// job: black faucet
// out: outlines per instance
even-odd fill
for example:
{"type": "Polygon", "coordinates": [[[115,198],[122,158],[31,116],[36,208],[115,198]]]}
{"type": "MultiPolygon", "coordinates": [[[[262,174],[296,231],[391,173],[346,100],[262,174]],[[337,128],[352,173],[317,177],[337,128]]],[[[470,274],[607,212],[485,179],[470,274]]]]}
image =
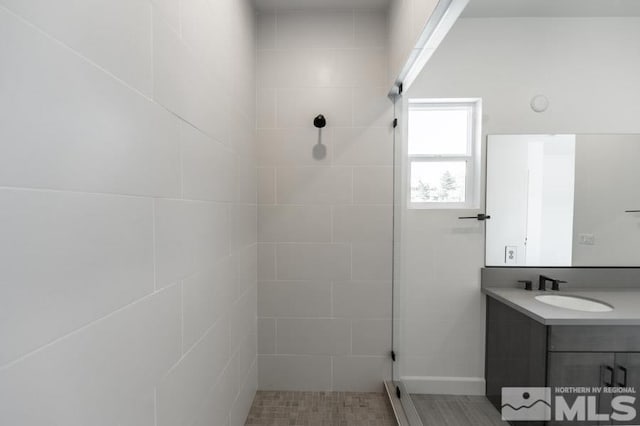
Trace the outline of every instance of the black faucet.
{"type": "Polygon", "coordinates": [[[542,275],[540,275],[539,280],[539,290],[542,291],[546,291],[546,282],[551,280],[552,284],[552,290],[555,291],[559,291],[560,289],[560,285],[561,283],[565,283],[568,281],[564,281],[557,279],[552,278],[542,275]]]}

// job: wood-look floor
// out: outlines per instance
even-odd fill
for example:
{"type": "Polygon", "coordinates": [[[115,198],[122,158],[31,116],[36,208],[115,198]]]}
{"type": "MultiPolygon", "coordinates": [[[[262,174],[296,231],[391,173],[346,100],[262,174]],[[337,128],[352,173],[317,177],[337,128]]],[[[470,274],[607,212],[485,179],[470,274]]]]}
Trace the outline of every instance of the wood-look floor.
{"type": "Polygon", "coordinates": [[[439,395],[423,395],[411,394],[412,399],[424,426],[504,426],[509,424],[501,420],[501,416],[498,410],[483,396],[461,396],[439,395]]]}

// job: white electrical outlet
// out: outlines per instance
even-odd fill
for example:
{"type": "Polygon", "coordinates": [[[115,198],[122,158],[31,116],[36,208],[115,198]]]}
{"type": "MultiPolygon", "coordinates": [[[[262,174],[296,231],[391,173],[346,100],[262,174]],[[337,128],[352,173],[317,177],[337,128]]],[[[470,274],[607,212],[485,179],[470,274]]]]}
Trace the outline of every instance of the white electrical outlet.
{"type": "Polygon", "coordinates": [[[584,245],[595,245],[595,238],[594,234],[579,234],[578,238],[579,242],[579,244],[584,245]]]}
{"type": "Polygon", "coordinates": [[[517,246],[505,246],[505,264],[509,265],[516,264],[517,264],[518,249],[517,246]]]}

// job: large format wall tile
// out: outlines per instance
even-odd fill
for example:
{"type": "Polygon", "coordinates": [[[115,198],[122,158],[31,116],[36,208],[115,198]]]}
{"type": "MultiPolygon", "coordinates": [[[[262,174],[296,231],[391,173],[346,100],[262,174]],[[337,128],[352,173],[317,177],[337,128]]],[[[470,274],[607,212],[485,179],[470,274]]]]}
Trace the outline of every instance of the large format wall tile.
{"type": "Polygon", "coordinates": [[[391,378],[391,362],[390,357],[373,357],[352,356],[348,357],[333,357],[333,388],[337,391],[348,391],[383,392],[383,382],[391,378]]]}
{"type": "Polygon", "coordinates": [[[365,128],[357,128],[342,128],[334,130],[335,150],[333,157],[333,163],[337,165],[372,166],[372,165],[387,166],[393,166],[393,134],[390,128],[379,128],[375,127],[365,128]]]}
{"type": "Polygon", "coordinates": [[[340,319],[288,319],[284,318],[277,320],[276,348],[278,353],[285,354],[330,355],[344,355],[350,353],[350,332],[349,321],[340,319]]]}
{"type": "Polygon", "coordinates": [[[342,88],[322,87],[320,88],[288,88],[278,89],[277,100],[277,126],[281,128],[294,127],[307,127],[312,126],[313,118],[320,113],[325,114],[329,126],[351,126],[353,122],[352,103],[352,97],[350,91],[342,88]]]}
{"type": "Polygon", "coordinates": [[[258,190],[259,270],[258,296],[260,371],[259,383],[262,389],[295,390],[381,390],[381,379],[389,377],[379,371],[391,346],[391,284],[392,204],[393,105],[388,99],[386,14],[381,11],[356,9],[345,11],[301,11],[283,10],[258,14],[257,94],[259,186],[258,190]],[[361,361],[356,368],[339,378],[326,376],[335,362],[344,370],[361,361]],[[326,116],[328,126],[319,131],[313,126],[313,118],[319,114],[326,116]],[[316,155],[322,148],[327,152],[324,157],[316,155]]]}
{"type": "Polygon", "coordinates": [[[7,66],[0,67],[0,85],[3,89],[0,98],[0,185],[154,196],[178,196],[180,187],[178,121],[161,107],[129,89],[67,48],[29,26],[18,18],[0,8],[0,55],[7,66]]]}
{"type": "Polygon", "coordinates": [[[258,278],[261,280],[276,280],[276,245],[267,243],[258,243],[258,278]]]}
{"type": "Polygon", "coordinates": [[[144,0],[85,0],[80,2],[72,0],[59,0],[54,2],[47,0],[2,0],[0,3],[53,37],[124,81],[147,96],[151,95],[152,87],[151,4],[144,0]],[[74,19],[69,19],[70,12],[74,14],[74,19]]]}
{"type": "Polygon", "coordinates": [[[276,320],[273,318],[262,318],[258,320],[258,354],[275,354],[276,325],[275,324],[276,320]]]}
{"type": "MultiPolygon", "coordinates": [[[[373,60],[384,60],[384,56],[379,55],[380,51],[372,49],[366,51],[353,49],[321,49],[317,50],[301,49],[293,50],[277,50],[259,51],[257,57],[258,71],[258,84],[262,89],[271,88],[338,87],[347,89],[351,87],[368,83],[372,79],[379,78],[379,67],[366,69],[359,68],[365,64],[359,60],[361,55],[366,54],[373,60]],[[287,63],[290,69],[288,73],[282,73],[280,69],[282,63],[287,63]],[[367,78],[363,79],[364,74],[367,78]]],[[[382,69],[384,73],[384,63],[380,63],[382,69]]]]}
{"type": "Polygon", "coordinates": [[[262,129],[258,130],[258,137],[260,142],[258,146],[259,164],[261,167],[268,166],[308,166],[331,165],[331,153],[333,152],[332,129],[324,128],[321,133],[315,127],[308,127],[306,128],[272,129],[262,129]],[[314,154],[313,148],[319,143],[325,146],[328,154],[325,158],[320,158],[314,154]]]}
{"type": "Polygon", "coordinates": [[[3,343],[0,347],[0,366],[152,292],[154,288],[153,257],[153,224],[152,201],[140,198],[103,195],[6,189],[0,191],[0,266],[4,285],[0,286],[0,338],[3,343]]]}
{"type": "Polygon", "coordinates": [[[271,129],[276,127],[276,115],[277,89],[261,88],[257,92],[257,97],[256,101],[257,105],[257,129],[271,129]]]}
{"type": "Polygon", "coordinates": [[[391,242],[379,241],[378,242],[360,243],[352,244],[352,280],[377,280],[390,281],[392,278],[392,247],[391,242]]]}
{"type": "Polygon", "coordinates": [[[281,204],[340,204],[351,203],[352,197],[352,172],[351,168],[317,167],[278,168],[276,179],[277,202],[281,204]]]}
{"type": "Polygon", "coordinates": [[[281,48],[343,48],[354,47],[354,16],[352,12],[334,11],[285,11],[278,12],[277,18],[276,47],[281,48]]]}
{"type": "Polygon", "coordinates": [[[221,257],[229,254],[230,235],[228,211],[226,206],[213,203],[193,201],[160,199],[156,201],[155,211],[156,215],[156,247],[157,269],[157,285],[161,287],[172,284],[196,272],[204,270],[221,257]]]}
{"type": "Polygon", "coordinates": [[[391,345],[388,338],[391,333],[392,322],[388,319],[376,319],[372,320],[366,319],[358,319],[352,321],[352,353],[355,355],[367,355],[383,357],[388,357],[391,349],[391,345]]]}
{"type": "Polygon", "coordinates": [[[216,78],[218,82],[222,81],[223,70],[231,66],[232,49],[225,48],[235,42],[240,43],[240,40],[233,40],[231,26],[235,24],[234,18],[228,10],[231,0],[220,0],[213,2],[209,0],[190,0],[180,2],[181,22],[181,39],[196,55],[198,59],[216,78]]]}
{"type": "Polygon", "coordinates": [[[272,49],[276,48],[277,16],[276,18],[277,13],[274,11],[259,11],[258,16],[256,29],[257,39],[257,50],[272,49]]]}
{"type": "Polygon", "coordinates": [[[252,320],[251,328],[237,349],[234,355],[237,363],[237,375],[238,383],[241,384],[245,381],[256,359],[257,347],[257,323],[255,320],[254,310],[252,308],[250,317],[252,320]]]}
{"type": "Polygon", "coordinates": [[[229,417],[229,426],[244,426],[246,421],[247,416],[252,406],[257,388],[258,388],[258,363],[256,359],[253,363],[247,375],[245,380],[241,385],[237,397],[232,405],[229,417]]]}
{"type": "Polygon", "coordinates": [[[214,385],[227,363],[230,355],[229,344],[229,326],[227,318],[223,318],[217,322],[206,334],[167,375],[158,386],[158,426],[191,425],[206,392],[214,385]]]}
{"type": "Polygon", "coordinates": [[[173,286],[139,301],[57,342],[0,371],[0,424],[34,426],[49,424],[76,426],[111,426],[115,424],[130,426],[154,426],[154,400],[153,387],[180,357],[180,309],[179,286],[173,286]]]}
{"type": "Polygon", "coordinates": [[[353,89],[353,125],[359,127],[366,127],[371,126],[389,129],[392,125],[394,111],[394,107],[387,97],[388,87],[384,86],[376,87],[368,87],[358,87],[353,89]]]}
{"type": "MultiPolygon", "coordinates": [[[[0,0],[0,242],[0,268],[4,284],[0,291],[0,424],[25,426],[58,425],[78,426],[243,425],[257,386],[257,171],[255,83],[255,18],[251,0],[58,0],[0,0]]],[[[271,176],[275,196],[275,169],[271,176]]]]}
{"type": "Polygon", "coordinates": [[[257,287],[254,283],[240,298],[238,298],[234,304],[230,306],[229,312],[230,318],[230,343],[232,353],[236,353],[249,335],[257,341],[257,323],[256,318],[257,296],[257,287]]]}
{"type": "Polygon", "coordinates": [[[258,315],[262,317],[330,317],[332,309],[331,292],[331,283],[319,281],[265,281],[258,284],[258,315]]]}
{"type": "MultiPolygon", "coordinates": [[[[235,202],[242,204],[257,204],[258,190],[258,180],[257,159],[253,156],[242,156],[236,155],[234,164],[235,178],[235,202]]],[[[252,138],[252,144],[255,139],[252,138]]]]}
{"type": "Polygon", "coordinates": [[[360,318],[370,319],[373,318],[378,318],[391,319],[391,304],[388,302],[392,295],[392,289],[391,282],[378,281],[370,282],[363,282],[353,281],[351,282],[335,282],[332,290],[333,304],[333,313],[335,317],[360,318]]]}
{"type": "Polygon", "coordinates": [[[377,10],[364,10],[355,10],[354,25],[354,30],[355,46],[359,48],[362,47],[369,47],[386,48],[388,43],[387,28],[388,22],[387,15],[377,10]]]}
{"type": "Polygon", "coordinates": [[[229,143],[229,130],[226,125],[229,115],[227,106],[218,99],[222,91],[228,90],[222,82],[216,80],[214,75],[168,26],[164,21],[154,14],[154,31],[153,35],[154,51],[154,99],[177,115],[196,127],[200,129],[219,142],[229,143]]]}
{"type": "Polygon", "coordinates": [[[248,245],[254,245],[257,241],[257,237],[256,239],[258,225],[257,220],[258,213],[256,204],[236,204],[230,207],[230,219],[232,227],[231,240],[231,249],[235,251],[243,248],[248,245]]]}
{"type": "Polygon", "coordinates": [[[235,286],[234,299],[236,300],[257,285],[258,267],[258,244],[251,244],[234,252],[231,258],[233,265],[235,286]]]}
{"type": "Polygon", "coordinates": [[[328,391],[332,389],[331,383],[332,379],[331,374],[331,358],[327,356],[316,356],[294,355],[283,356],[267,355],[260,355],[258,358],[258,370],[260,389],[265,390],[319,391],[328,391]]]}
{"type": "Polygon", "coordinates": [[[209,328],[227,312],[228,308],[235,299],[234,276],[233,266],[230,257],[226,257],[202,272],[194,274],[183,281],[182,297],[183,311],[183,350],[187,351],[202,337],[209,328]]]}
{"type": "Polygon", "coordinates": [[[236,185],[229,184],[235,180],[235,165],[233,152],[221,143],[215,141],[188,124],[184,123],[181,126],[182,189],[184,198],[189,199],[220,201],[233,201],[236,185]]]}
{"type": "Polygon", "coordinates": [[[257,172],[258,174],[258,204],[262,205],[267,204],[275,204],[276,198],[276,169],[272,167],[259,167],[257,172]]]}
{"type": "Polygon", "coordinates": [[[288,206],[260,206],[258,220],[259,225],[258,240],[262,242],[331,242],[331,208],[328,206],[288,206]]]}
{"type": "Polygon", "coordinates": [[[351,275],[351,263],[350,246],[346,244],[277,244],[276,263],[277,278],[281,280],[349,280],[351,275]]]}
{"type": "Polygon", "coordinates": [[[235,374],[235,363],[233,358],[227,365],[216,382],[207,392],[198,408],[198,411],[193,422],[193,426],[207,426],[216,425],[227,426],[231,408],[234,404],[234,400],[239,390],[235,374]]]}
{"type": "Polygon", "coordinates": [[[337,206],[333,207],[333,241],[338,242],[354,242],[358,243],[373,242],[387,242],[390,246],[392,239],[392,216],[393,212],[391,204],[387,206],[353,205],[351,206],[337,206]]]}
{"type": "Polygon", "coordinates": [[[393,202],[393,167],[365,167],[354,168],[353,185],[353,200],[355,204],[385,204],[391,206],[393,202]]]}
{"type": "Polygon", "coordinates": [[[180,29],[180,0],[151,0],[152,5],[155,9],[155,12],[159,14],[176,33],[179,33],[180,29]]]}
{"type": "MultiPolygon", "coordinates": [[[[245,158],[249,158],[255,160],[256,154],[256,142],[255,113],[244,112],[239,109],[232,108],[233,104],[224,108],[229,114],[228,120],[229,134],[229,139],[228,144],[234,151],[236,155],[245,158]]],[[[251,101],[255,104],[255,92],[251,101]]],[[[237,95],[233,94],[231,98],[235,100],[237,95]]]]}

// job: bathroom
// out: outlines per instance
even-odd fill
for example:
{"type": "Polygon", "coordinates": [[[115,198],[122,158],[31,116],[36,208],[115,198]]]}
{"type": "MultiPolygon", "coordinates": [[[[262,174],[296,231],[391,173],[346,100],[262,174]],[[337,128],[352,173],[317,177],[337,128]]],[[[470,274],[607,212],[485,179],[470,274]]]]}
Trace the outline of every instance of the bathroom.
{"type": "Polygon", "coordinates": [[[640,304],[640,196],[636,163],[640,151],[640,2],[631,0],[0,0],[0,371],[0,425],[15,426],[463,425],[540,424],[635,424],[635,387],[640,388],[640,304]]]}

